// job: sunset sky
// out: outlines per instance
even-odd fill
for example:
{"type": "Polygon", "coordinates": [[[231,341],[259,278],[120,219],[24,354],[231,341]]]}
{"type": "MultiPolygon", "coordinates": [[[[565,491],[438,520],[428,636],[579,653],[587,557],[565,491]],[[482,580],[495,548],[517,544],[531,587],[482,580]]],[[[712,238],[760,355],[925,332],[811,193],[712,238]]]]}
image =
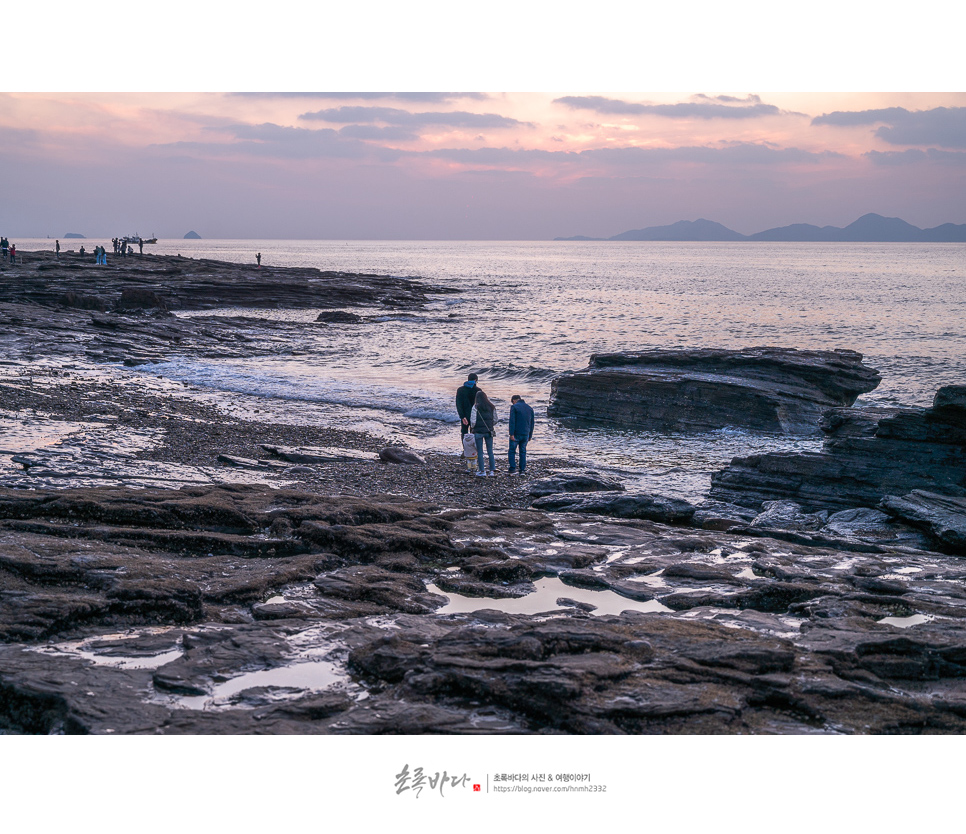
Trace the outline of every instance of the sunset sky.
{"type": "MultiPolygon", "coordinates": [[[[115,63],[92,78],[56,66],[28,89],[128,89],[120,93],[0,93],[0,233],[17,237],[62,236],[69,231],[99,237],[137,232],[171,239],[193,229],[206,238],[426,239],[545,239],[570,235],[609,236],[631,229],[707,217],[745,234],[795,222],[842,226],[869,212],[899,217],[921,227],[966,221],[966,93],[767,93],[780,74],[761,72],[761,87],[722,91],[690,85],[691,92],[609,92],[575,84],[579,92],[358,92],[399,83],[412,89],[414,79],[391,62],[398,37],[378,68],[349,88],[357,92],[241,93],[133,93],[143,76],[119,74],[115,63]]],[[[268,82],[300,89],[311,79],[302,74],[252,75],[246,55],[233,53],[231,65],[191,79],[259,90],[268,82]]],[[[509,77],[544,82],[558,66],[560,81],[576,81],[572,60],[544,44],[557,63],[509,77]]],[[[444,89],[475,76],[441,68],[437,51],[431,72],[415,79],[444,89]]],[[[597,43],[595,55],[611,80],[625,88],[643,74],[606,63],[609,45],[597,43]]],[[[276,43],[271,56],[329,57],[329,52],[310,52],[301,41],[276,43]]],[[[183,67],[180,76],[150,75],[145,90],[185,84],[183,67]]],[[[727,82],[736,74],[703,69],[696,78],[727,82]]],[[[160,48],[134,39],[121,45],[130,52],[160,48]]],[[[310,78],[347,81],[346,73],[317,71],[310,78]]]]}

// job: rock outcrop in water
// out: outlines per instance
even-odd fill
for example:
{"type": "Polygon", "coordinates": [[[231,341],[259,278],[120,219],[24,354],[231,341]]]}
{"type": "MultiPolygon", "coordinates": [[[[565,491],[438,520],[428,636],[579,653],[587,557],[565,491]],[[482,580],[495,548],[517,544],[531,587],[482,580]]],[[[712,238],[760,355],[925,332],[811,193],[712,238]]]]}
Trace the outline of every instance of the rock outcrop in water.
{"type": "Polygon", "coordinates": [[[173,353],[202,355],[211,358],[238,358],[277,353],[280,344],[297,345],[307,325],[292,321],[266,321],[251,310],[358,307],[368,307],[383,316],[390,312],[421,308],[433,294],[454,292],[451,288],[432,286],[416,279],[325,271],[312,268],[265,267],[175,256],[110,257],[107,266],[93,264],[93,258],[70,253],[26,252],[16,266],[0,265],[0,333],[5,346],[45,356],[81,356],[98,362],[121,362],[133,366],[163,361],[173,353]],[[169,311],[201,311],[245,308],[244,314],[179,317],[169,311]]]}
{"type": "Polygon", "coordinates": [[[820,426],[826,435],[823,451],[815,453],[773,453],[737,458],[725,469],[712,475],[711,497],[749,507],[757,507],[764,501],[789,498],[809,511],[877,506],[887,496],[903,496],[917,489],[958,497],[966,496],[966,386],[948,386],[937,391],[932,408],[862,409],[833,409],[823,416],[820,426]]]}
{"type": "Polygon", "coordinates": [[[353,306],[412,309],[426,303],[429,293],[453,293],[451,288],[431,286],[419,280],[380,275],[326,271],[307,267],[266,267],[168,255],[108,256],[107,266],[94,265],[93,257],[64,253],[57,259],[52,252],[24,252],[22,263],[4,270],[5,279],[0,284],[0,303],[34,304],[52,308],[96,305],[95,309],[110,310],[139,306],[176,310],[199,310],[230,307],[257,309],[335,308],[353,306]],[[149,301],[135,303],[133,296],[149,301]]]}
{"type": "Polygon", "coordinates": [[[702,432],[731,427],[760,432],[806,435],[819,433],[818,419],[828,407],[853,405],[859,394],[874,390],[882,377],[862,362],[862,355],[853,351],[808,351],[771,347],[756,347],[739,350],[705,349],[668,349],[593,355],[588,369],[554,378],[548,415],[578,423],[625,429],[685,432],[702,432]]]}

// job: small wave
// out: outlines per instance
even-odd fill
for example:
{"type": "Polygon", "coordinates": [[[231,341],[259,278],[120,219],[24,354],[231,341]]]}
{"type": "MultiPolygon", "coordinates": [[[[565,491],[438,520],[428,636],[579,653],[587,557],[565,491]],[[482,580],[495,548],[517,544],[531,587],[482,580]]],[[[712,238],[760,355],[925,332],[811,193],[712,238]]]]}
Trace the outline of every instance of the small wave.
{"type": "MultiPolygon", "coordinates": [[[[420,358],[409,360],[410,367],[417,368],[449,368],[452,364],[452,360],[448,358],[432,357],[430,358],[420,358]]],[[[457,372],[462,369],[457,368],[457,372]]]]}
{"type": "Polygon", "coordinates": [[[403,416],[411,418],[426,419],[436,420],[447,423],[456,423],[460,420],[459,416],[449,411],[444,411],[431,408],[417,408],[403,412],[403,416]]]}
{"type": "Polygon", "coordinates": [[[389,314],[370,317],[365,317],[367,321],[375,323],[396,322],[417,323],[421,322],[432,321],[432,319],[428,319],[424,317],[410,314],[389,314]]]}
{"type": "Polygon", "coordinates": [[[708,431],[708,439],[734,439],[753,438],[759,436],[761,432],[753,432],[739,427],[728,426],[708,431]]]}
{"type": "Polygon", "coordinates": [[[150,366],[151,373],[206,388],[265,398],[317,403],[399,414],[409,418],[454,423],[459,421],[454,408],[437,394],[342,381],[300,377],[283,377],[267,373],[263,374],[227,365],[208,365],[176,360],[150,366]]]}
{"type": "Polygon", "coordinates": [[[556,370],[534,366],[519,366],[512,363],[504,364],[497,363],[482,367],[476,365],[464,364],[456,369],[461,372],[474,372],[478,374],[482,385],[485,379],[539,381],[550,381],[561,373],[556,370]]]}

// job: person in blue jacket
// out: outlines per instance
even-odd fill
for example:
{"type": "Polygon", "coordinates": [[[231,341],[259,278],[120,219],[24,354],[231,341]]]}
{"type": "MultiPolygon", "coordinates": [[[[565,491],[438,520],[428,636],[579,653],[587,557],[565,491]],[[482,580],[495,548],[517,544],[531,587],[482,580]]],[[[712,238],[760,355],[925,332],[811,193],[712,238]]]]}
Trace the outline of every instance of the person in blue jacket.
{"type": "Polygon", "coordinates": [[[509,416],[509,475],[524,474],[526,469],[526,451],[527,445],[533,434],[535,418],[533,409],[518,395],[512,395],[511,400],[511,406],[509,416]],[[516,453],[519,447],[519,471],[516,466],[516,453]]]}

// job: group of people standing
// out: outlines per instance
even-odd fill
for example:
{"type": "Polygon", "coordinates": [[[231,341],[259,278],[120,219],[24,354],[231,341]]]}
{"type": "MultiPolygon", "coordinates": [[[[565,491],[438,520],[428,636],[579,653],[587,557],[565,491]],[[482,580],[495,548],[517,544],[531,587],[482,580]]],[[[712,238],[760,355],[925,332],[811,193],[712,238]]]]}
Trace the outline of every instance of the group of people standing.
{"type": "Polygon", "coordinates": [[[15,245],[11,245],[5,236],[0,239],[0,252],[4,261],[9,255],[11,264],[15,262],[16,254],[16,249],[15,245]]]}
{"type": "MultiPolygon", "coordinates": [[[[133,255],[133,250],[127,238],[112,238],[113,251],[113,255],[125,257],[133,255]]],[[[143,255],[143,239],[139,237],[136,241],[139,248],[139,254],[143,255]]]]}
{"type": "MultiPolygon", "coordinates": [[[[474,458],[477,466],[477,476],[495,476],[495,462],[493,447],[497,417],[495,406],[478,384],[478,374],[470,373],[465,383],[456,392],[456,408],[461,422],[462,454],[468,470],[472,471],[474,458]],[[485,444],[489,468],[485,467],[484,446],[485,444]]],[[[532,438],[535,419],[533,410],[520,395],[514,394],[511,398],[509,425],[508,475],[525,474],[527,445],[532,438]],[[517,451],[519,451],[519,469],[517,465],[517,451]]]]}

